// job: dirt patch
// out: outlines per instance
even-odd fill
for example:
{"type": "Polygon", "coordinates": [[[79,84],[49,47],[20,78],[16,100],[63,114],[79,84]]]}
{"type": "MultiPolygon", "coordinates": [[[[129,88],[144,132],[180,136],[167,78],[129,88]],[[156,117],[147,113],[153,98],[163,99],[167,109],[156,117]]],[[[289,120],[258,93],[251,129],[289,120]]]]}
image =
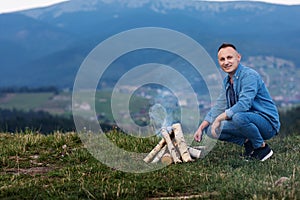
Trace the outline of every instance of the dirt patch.
{"type": "Polygon", "coordinates": [[[32,176],[44,174],[49,173],[47,172],[51,171],[55,169],[52,167],[33,167],[29,168],[10,168],[2,170],[5,171],[2,173],[8,174],[6,173],[11,174],[28,174],[32,176]]]}

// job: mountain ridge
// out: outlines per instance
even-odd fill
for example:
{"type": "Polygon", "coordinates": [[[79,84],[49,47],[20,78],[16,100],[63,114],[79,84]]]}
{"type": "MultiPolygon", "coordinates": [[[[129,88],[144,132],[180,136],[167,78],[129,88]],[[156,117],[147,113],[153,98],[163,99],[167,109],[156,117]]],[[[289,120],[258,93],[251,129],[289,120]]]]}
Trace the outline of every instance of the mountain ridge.
{"type": "MultiPolygon", "coordinates": [[[[135,8],[148,7],[153,11],[160,13],[166,13],[167,10],[182,10],[191,9],[200,11],[207,10],[214,12],[221,12],[225,11],[229,9],[234,9],[258,11],[266,10],[271,11],[278,6],[282,7],[288,5],[282,5],[274,4],[263,2],[252,2],[240,1],[230,2],[232,1],[224,2],[195,1],[168,0],[145,0],[141,1],[137,0],[88,0],[86,1],[74,0],[71,2],[65,2],[58,5],[54,7],[50,7],[39,9],[34,9],[21,12],[34,18],[43,18],[44,15],[49,17],[48,13],[54,12],[53,17],[57,17],[61,15],[61,14],[73,12],[82,11],[88,12],[97,10],[99,6],[116,4],[121,7],[131,8],[135,8]]],[[[297,4],[292,6],[298,6],[297,4]]]]}
{"type": "MultiPolygon", "coordinates": [[[[300,6],[287,6],[256,2],[215,2],[173,1],[169,0],[159,1],[152,1],[148,0],[140,1],[93,0],[85,1],[74,0],[49,7],[31,10],[10,14],[0,14],[0,26],[2,31],[0,35],[0,51],[3,56],[3,64],[1,68],[6,76],[0,80],[0,86],[23,86],[54,85],[60,87],[72,87],[76,73],[87,54],[98,44],[113,35],[129,29],[145,27],[163,27],[178,31],[191,37],[201,44],[215,60],[216,48],[223,41],[234,42],[247,62],[249,57],[271,56],[293,62],[297,69],[300,65],[299,52],[300,40],[298,36],[300,32],[300,27],[298,21],[300,17],[300,6]],[[17,39],[22,35],[24,40],[17,39]]],[[[129,70],[132,65],[129,58],[121,64],[124,71],[129,70]]],[[[108,75],[107,79],[115,79],[108,75]]]]}

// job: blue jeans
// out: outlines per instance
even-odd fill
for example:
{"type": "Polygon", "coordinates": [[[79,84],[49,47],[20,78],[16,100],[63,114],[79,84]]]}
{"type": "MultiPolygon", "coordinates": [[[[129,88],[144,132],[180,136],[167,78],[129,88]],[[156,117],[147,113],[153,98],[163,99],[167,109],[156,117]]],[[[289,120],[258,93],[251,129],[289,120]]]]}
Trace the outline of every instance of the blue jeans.
{"type": "MultiPolygon", "coordinates": [[[[262,116],[258,114],[251,112],[242,112],[234,114],[232,118],[233,119],[222,121],[220,130],[216,130],[218,137],[214,139],[218,139],[224,141],[231,142],[242,146],[245,142],[246,138],[251,141],[254,149],[259,148],[263,144],[264,140],[270,139],[275,136],[277,132],[272,126],[270,122],[262,116]]],[[[211,134],[211,126],[207,126],[206,133],[209,137],[213,138],[211,134]]]]}

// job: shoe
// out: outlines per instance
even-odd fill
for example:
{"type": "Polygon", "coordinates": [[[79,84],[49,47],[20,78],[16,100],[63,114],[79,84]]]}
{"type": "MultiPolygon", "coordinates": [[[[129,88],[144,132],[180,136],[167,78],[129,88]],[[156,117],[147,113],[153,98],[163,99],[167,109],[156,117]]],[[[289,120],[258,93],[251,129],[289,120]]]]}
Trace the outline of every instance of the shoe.
{"type": "Polygon", "coordinates": [[[244,153],[240,156],[245,157],[250,157],[254,150],[252,143],[249,139],[245,144],[244,142],[244,153]]]}
{"type": "Polygon", "coordinates": [[[253,154],[252,152],[251,158],[258,159],[256,160],[264,161],[271,157],[273,154],[273,152],[270,147],[266,144],[265,143],[265,147],[261,147],[257,149],[254,149],[253,154]]]}

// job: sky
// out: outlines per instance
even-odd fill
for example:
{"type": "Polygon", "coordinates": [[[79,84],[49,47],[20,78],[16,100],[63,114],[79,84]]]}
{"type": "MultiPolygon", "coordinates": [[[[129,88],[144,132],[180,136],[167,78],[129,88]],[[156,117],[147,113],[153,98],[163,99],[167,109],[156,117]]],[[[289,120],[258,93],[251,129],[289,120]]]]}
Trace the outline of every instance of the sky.
{"type": "MultiPolygon", "coordinates": [[[[51,5],[62,2],[68,1],[70,0],[0,0],[0,14],[5,13],[14,12],[18,11],[23,10],[34,8],[50,6],[51,5]]],[[[261,0],[264,2],[280,4],[291,5],[300,5],[300,0],[261,0]]],[[[229,1],[227,0],[206,0],[209,1],[229,1]]],[[[230,1],[234,1],[236,0],[232,0],[230,1]]],[[[256,1],[255,0],[251,0],[254,1],[256,1]]]]}
{"type": "Polygon", "coordinates": [[[18,11],[23,10],[34,8],[43,7],[49,6],[58,3],[67,1],[69,0],[0,0],[0,14],[5,13],[14,12],[18,11]]]}

